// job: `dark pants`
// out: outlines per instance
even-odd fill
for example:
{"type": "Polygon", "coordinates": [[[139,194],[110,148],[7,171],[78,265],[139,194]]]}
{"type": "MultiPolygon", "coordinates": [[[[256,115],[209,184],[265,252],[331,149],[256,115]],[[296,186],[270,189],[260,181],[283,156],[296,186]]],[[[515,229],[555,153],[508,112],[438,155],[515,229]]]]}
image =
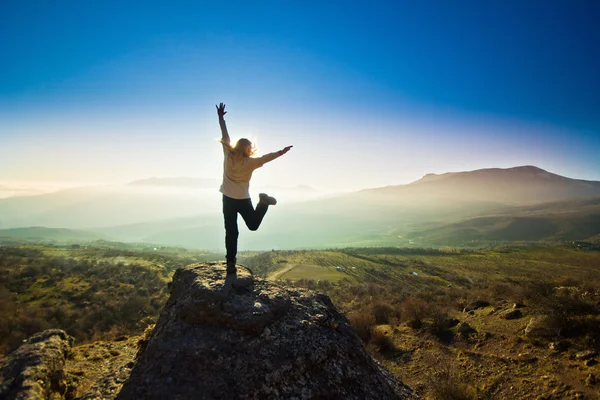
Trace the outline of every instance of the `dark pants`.
{"type": "Polygon", "coordinates": [[[237,213],[241,214],[248,228],[252,231],[256,231],[260,225],[268,209],[268,205],[259,202],[255,210],[250,199],[234,199],[223,195],[223,212],[226,235],[225,240],[227,254],[226,256],[227,262],[236,262],[237,248],[237,243],[239,234],[237,222],[237,213]]]}

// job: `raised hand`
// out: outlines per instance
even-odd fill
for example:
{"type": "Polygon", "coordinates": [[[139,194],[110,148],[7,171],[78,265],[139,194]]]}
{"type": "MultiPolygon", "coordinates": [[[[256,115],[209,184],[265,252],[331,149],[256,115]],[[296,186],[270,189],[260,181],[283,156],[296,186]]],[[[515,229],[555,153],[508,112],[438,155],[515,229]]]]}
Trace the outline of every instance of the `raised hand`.
{"type": "Polygon", "coordinates": [[[280,155],[283,155],[287,153],[287,152],[294,146],[290,145],[279,151],[280,155]]]}
{"type": "Polygon", "coordinates": [[[225,105],[224,103],[220,103],[218,106],[216,105],[218,117],[222,119],[227,112],[226,110],[225,112],[225,105]]]}

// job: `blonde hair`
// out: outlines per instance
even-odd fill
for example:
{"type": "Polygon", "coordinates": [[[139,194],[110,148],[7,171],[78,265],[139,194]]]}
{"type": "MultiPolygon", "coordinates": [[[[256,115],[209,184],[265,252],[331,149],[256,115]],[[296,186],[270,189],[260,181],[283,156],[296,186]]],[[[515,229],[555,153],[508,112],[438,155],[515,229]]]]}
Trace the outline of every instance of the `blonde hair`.
{"type": "Polygon", "coordinates": [[[256,153],[257,149],[253,146],[251,141],[245,138],[241,138],[236,142],[235,146],[231,146],[230,142],[225,142],[222,140],[219,141],[231,152],[232,156],[245,157],[251,157],[256,153]],[[245,150],[249,145],[252,146],[248,154],[245,150]]]}

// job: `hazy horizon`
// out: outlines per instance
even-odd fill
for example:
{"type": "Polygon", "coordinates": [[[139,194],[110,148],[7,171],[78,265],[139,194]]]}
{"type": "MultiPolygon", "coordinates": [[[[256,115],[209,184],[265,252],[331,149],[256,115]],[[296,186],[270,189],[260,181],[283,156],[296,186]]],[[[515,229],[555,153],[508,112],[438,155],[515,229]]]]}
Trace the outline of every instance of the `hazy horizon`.
{"type": "MultiPolygon", "coordinates": [[[[169,180],[182,178],[186,179],[209,180],[214,181],[214,187],[208,188],[204,187],[200,188],[177,186],[154,187],[156,190],[169,191],[180,191],[184,189],[191,192],[200,191],[202,196],[211,196],[213,193],[215,198],[219,198],[218,190],[220,179],[212,178],[173,176],[158,177],[153,176],[129,181],[101,182],[57,182],[47,181],[43,182],[37,181],[0,181],[0,199],[15,197],[31,196],[54,193],[64,190],[87,188],[94,189],[127,188],[131,183],[151,179],[169,180]]],[[[280,186],[269,184],[264,186],[256,185],[251,186],[251,193],[256,198],[259,192],[272,189],[283,193],[285,200],[292,203],[309,200],[324,196],[339,195],[356,192],[368,189],[373,189],[391,186],[402,186],[418,181],[426,175],[422,175],[417,179],[401,183],[349,188],[345,190],[318,189],[309,185],[284,185],[280,186]],[[315,193],[311,195],[301,195],[297,198],[290,196],[289,191],[294,189],[307,190],[314,189],[315,193]]],[[[448,171],[432,174],[441,174],[465,172],[471,171],[448,171]]],[[[582,178],[566,176],[565,178],[587,180],[582,178]]],[[[495,169],[499,167],[488,167],[483,169],[495,169]]],[[[520,165],[507,168],[525,167],[520,165]]],[[[593,179],[589,181],[600,181],[593,179]]],[[[552,173],[556,172],[546,171],[552,173]]]]}

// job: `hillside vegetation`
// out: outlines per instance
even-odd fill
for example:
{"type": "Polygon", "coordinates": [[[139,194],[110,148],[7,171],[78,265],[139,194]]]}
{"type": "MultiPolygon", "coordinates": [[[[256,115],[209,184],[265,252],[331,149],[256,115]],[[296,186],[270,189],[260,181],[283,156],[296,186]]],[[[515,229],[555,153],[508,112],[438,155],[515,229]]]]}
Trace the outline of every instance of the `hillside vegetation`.
{"type": "MultiPolygon", "coordinates": [[[[249,266],[256,275],[328,294],[336,306],[345,313],[369,352],[402,380],[426,398],[435,399],[519,398],[546,399],[597,398],[600,367],[597,361],[600,347],[600,252],[584,242],[557,246],[501,246],[486,250],[402,248],[352,248],[317,251],[274,251],[240,254],[239,261],[249,266]]],[[[140,334],[155,321],[168,295],[167,284],[174,269],[190,263],[217,259],[219,255],[195,253],[180,249],[132,248],[128,245],[107,244],[103,247],[81,248],[46,246],[0,247],[0,300],[3,304],[0,343],[3,352],[7,352],[36,331],[47,328],[63,328],[86,346],[74,348],[73,372],[82,386],[94,384],[94,363],[101,359],[108,363],[115,356],[123,366],[131,361],[135,339],[127,337],[140,334]]]]}
{"type": "Polygon", "coordinates": [[[178,252],[137,251],[114,248],[83,248],[30,246],[26,247],[0,247],[0,318],[3,322],[0,328],[0,353],[5,353],[35,333],[48,328],[62,328],[79,341],[90,341],[140,333],[157,318],[168,296],[167,285],[174,270],[180,267],[197,261],[199,257],[211,259],[211,255],[192,255],[182,250],[178,252]]]}

